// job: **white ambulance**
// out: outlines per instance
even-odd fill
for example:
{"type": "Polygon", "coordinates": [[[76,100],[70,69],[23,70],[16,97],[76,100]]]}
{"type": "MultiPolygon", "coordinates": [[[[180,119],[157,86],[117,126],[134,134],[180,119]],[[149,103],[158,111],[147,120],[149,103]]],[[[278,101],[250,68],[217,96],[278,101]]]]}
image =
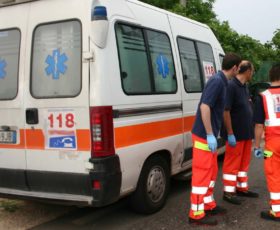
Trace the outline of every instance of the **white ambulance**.
{"type": "Polygon", "coordinates": [[[129,194],[132,206],[136,211],[147,213],[158,211],[165,203],[168,193],[170,177],[189,170],[191,166],[191,130],[201,92],[207,79],[220,68],[220,60],[223,56],[223,50],[211,30],[205,25],[134,0],[0,0],[0,196],[30,199],[41,199],[72,204],[100,207],[111,203],[129,194]]]}

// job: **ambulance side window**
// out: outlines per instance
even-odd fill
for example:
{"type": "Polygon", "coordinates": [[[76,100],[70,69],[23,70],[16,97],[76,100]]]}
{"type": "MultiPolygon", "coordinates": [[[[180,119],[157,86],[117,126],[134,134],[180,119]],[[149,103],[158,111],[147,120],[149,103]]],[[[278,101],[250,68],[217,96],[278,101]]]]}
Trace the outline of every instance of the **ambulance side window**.
{"type": "Polygon", "coordinates": [[[12,29],[8,30],[0,31],[0,100],[9,100],[13,99],[17,96],[18,88],[18,75],[19,63],[20,35],[20,31],[17,29],[12,29]]]}
{"type": "Polygon", "coordinates": [[[178,38],[178,44],[180,56],[183,75],[184,85],[186,91],[189,92],[200,92],[202,91],[203,83],[202,76],[200,68],[198,55],[197,50],[195,44],[195,42],[187,39],[182,38],[178,38]]]}
{"type": "Polygon", "coordinates": [[[213,53],[212,48],[209,44],[200,42],[197,42],[198,51],[201,63],[201,64],[203,68],[204,77],[206,81],[212,76],[216,73],[215,61],[213,53]]]}
{"type": "Polygon", "coordinates": [[[36,98],[76,97],[80,93],[81,87],[81,59],[82,47],[81,38],[82,34],[80,21],[75,20],[67,21],[48,24],[44,24],[37,26],[34,32],[33,37],[31,76],[31,94],[36,98]]]}
{"type": "Polygon", "coordinates": [[[152,65],[153,75],[154,80],[155,84],[155,91],[158,93],[169,93],[176,92],[177,85],[175,71],[170,42],[168,37],[166,34],[154,31],[147,30],[147,36],[152,65]]]}
{"type": "Polygon", "coordinates": [[[116,33],[117,41],[120,63],[122,86],[125,93],[130,95],[151,94],[157,94],[176,93],[177,85],[174,64],[170,42],[167,34],[134,26],[121,24],[117,23],[116,26],[116,33]]]}
{"type": "Polygon", "coordinates": [[[152,90],[151,82],[149,74],[149,68],[148,63],[147,52],[144,39],[144,35],[142,29],[135,27],[124,25],[117,24],[116,31],[117,37],[119,54],[120,58],[121,74],[121,78],[124,91],[128,94],[149,94],[152,90]]]}

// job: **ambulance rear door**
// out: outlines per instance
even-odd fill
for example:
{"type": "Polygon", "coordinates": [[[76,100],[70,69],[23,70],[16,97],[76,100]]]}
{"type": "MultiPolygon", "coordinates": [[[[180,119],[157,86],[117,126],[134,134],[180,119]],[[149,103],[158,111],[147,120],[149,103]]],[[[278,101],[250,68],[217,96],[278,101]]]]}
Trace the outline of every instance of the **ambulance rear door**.
{"type": "Polygon", "coordinates": [[[89,99],[89,63],[82,58],[89,49],[90,1],[70,0],[59,0],[55,1],[39,1],[31,4],[28,26],[29,27],[27,52],[31,52],[31,60],[26,62],[26,75],[30,76],[25,85],[26,91],[25,97],[26,127],[26,137],[27,179],[31,191],[48,193],[47,197],[52,195],[56,198],[66,199],[66,196],[59,197],[61,194],[82,195],[86,196],[91,194],[89,174],[87,167],[90,156],[89,99]]]}
{"type": "Polygon", "coordinates": [[[0,193],[6,193],[12,190],[27,190],[25,173],[26,165],[25,144],[24,129],[25,113],[23,103],[24,60],[24,56],[26,40],[26,27],[28,8],[25,4],[20,7],[1,7],[0,10],[0,193]]]}

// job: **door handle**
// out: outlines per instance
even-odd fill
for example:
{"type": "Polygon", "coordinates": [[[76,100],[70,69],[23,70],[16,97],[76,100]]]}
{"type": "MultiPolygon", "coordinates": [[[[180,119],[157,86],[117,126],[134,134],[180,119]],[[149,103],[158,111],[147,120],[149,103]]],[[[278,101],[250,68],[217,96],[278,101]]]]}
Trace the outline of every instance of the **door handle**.
{"type": "Polygon", "coordinates": [[[37,124],[39,123],[38,114],[38,109],[36,108],[29,108],[27,109],[26,110],[26,123],[29,124],[37,124]]]}
{"type": "Polygon", "coordinates": [[[10,131],[12,129],[8,126],[1,126],[1,130],[6,131],[10,131]]]}

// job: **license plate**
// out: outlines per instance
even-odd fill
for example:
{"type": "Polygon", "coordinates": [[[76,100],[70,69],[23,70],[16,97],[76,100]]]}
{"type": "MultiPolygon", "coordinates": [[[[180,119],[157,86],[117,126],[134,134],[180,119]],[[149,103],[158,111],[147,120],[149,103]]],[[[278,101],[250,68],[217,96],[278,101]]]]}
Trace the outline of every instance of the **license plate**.
{"type": "Polygon", "coordinates": [[[0,131],[0,143],[6,143],[11,144],[12,142],[12,144],[16,143],[16,131],[0,131]]]}

